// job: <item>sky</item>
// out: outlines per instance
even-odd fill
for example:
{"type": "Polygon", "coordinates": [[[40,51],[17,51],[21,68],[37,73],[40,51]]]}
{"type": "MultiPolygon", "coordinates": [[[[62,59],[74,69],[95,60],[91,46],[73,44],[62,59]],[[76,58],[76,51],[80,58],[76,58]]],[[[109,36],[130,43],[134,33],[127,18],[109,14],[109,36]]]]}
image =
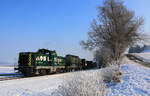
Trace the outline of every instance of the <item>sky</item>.
{"type": "MultiPolygon", "coordinates": [[[[64,56],[67,54],[71,54],[80,56],[81,58],[85,58],[89,60],[93,60],[93,53],[83,49],[80,45],[80,41],[82,40],[86,40],[87,38],[87,33],[90,27],[90,25],[93,19],[96,18],[97,14],[97,7],[102,5],[104,0],[0,0],[0,62],[7,62],[12,63],[17,62],[18,58],[18,53],[21,52],[35,52],[40,48],[46,48],[50,50],[56,50],[58,54],[59,55],[64,56]]],[[[143,28],[145,33],[149,34],[150,18],[150,11],[149,13],[150,7],[150,0],[124,0],[124,3],[129,9],[134,11],[137,16],[143,16],[145,19],[145,24],[143,28]]]]}

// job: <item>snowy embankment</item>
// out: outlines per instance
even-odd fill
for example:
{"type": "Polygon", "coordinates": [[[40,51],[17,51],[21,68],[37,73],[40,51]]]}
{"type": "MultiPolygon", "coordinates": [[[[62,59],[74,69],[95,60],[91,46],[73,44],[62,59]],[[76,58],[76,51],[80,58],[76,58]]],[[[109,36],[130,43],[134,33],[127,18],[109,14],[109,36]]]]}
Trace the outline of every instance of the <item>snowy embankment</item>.
{"type": "MultiPolygon", "coordinates": [[[[143,66],[142,65],[135,62],[126,58],[124,63],[125,63],[122,67],[121,65],[121,69],[123,73],[123,75],[121,79],[122,82],[118,84],[109,83],[107,86],[110,88],[110,91],[108,95],[106,96],[150,96],[150,68],[143,66]]],[[[141,53],[137,54],[134,54],[138,57],[142,59],[144,60],[142,61],[146,60],[149,61],[150,59],[150,53],[141,53]]]]}
{"type": "Polygon", "coordinates": [[[149,52],[147,53],[133,53],[136,55],[148,60],[149,62],[150,60],[150,53],[149,52]]]}
{"type": "Polygon", "coordinates": [[[111,89],[108,95],[106,96],[150,96],[150,69],[139,65],[130,64],[126,64],[121,67],[122,70],[124,75],[122,77],[122,82],[118,84],[110,83],[108,85],[109,88],[111,89]]]}
{"type": "Polygon", "coordinates": [[[149,63],[150,65],[150,53],[131,53],[130,55],[134,56],[138,59],[144,63],[148,63],[147,64],[149,63]]]}

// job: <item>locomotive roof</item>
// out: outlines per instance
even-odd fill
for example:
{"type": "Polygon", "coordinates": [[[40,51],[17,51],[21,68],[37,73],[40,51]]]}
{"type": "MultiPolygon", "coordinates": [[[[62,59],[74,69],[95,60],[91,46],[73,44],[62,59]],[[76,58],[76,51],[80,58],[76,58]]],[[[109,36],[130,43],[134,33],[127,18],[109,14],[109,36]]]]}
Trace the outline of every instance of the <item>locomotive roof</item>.
{"type": "Polygon", "coordinates": [[[67,54],[66,57],[72,57],[79,58],[79,56],[67,54]]]}
{"type": "Polygon", "coordinates": [[[52,54],[50,55],[54,54],[52,55],[57,55],[56,51],[55,50],[53,51],[46,49],[40,49],[36,52],[38,53],[47,54],[52,54]]]}
{"type": "Polygon", "coordinates": [[[21,52],[18,54],[29,54],[40,53],[47,54],[45,53],[52,54],[50,53],[54,54],[53,53],[57,54],[55,50],[53,51],[46,49],[40,49],[36,52],[21,52]]]}
{"type": "Polygon", "coordinates": [[[55,50],[51,51],[53,50],[43,49],[39,49],[38,52],[55,52],[56,54],[56,51],[55,50]]]}

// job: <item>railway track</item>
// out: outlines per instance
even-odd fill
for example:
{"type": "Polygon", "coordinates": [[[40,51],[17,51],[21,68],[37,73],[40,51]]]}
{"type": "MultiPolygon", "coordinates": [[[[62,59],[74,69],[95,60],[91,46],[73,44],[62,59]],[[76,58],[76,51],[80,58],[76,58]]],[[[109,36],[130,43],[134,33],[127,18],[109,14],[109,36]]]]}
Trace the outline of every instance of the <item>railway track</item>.
{"type": "Polygon", "coordinates": [[[21,74],[15,74],[17,75],[13,74],[0,74],[0,81],[13,80],[18,79],[31,78],[35,78],[33,77],[37,78],[35,77],[41,77],[42,79],[42,76],[43,76],[56,75],[54,76],[66,74],[68,73],[60,73],[58,74],[52,74],[46,75],[41,75],[29,76],[31,77],[24,76],[21,74]]]}
{"type": "Polygon", "coordinates": [[[9,80],[17,79],[26,78],[21,74],[9,73],[5,74],[0,74],[0,81],[9,80]]]}
{"type": "Polygon", "coordinates": [[[128,54],[126,55],[130,60],[134,60],[133,61],[138,63],[142,65],[150,68],[150,63],[149,62],[145,62],[144,60],[139,57],[132,54],[128,54]]]}
{"type": "Polygon", "coordinates": [[[0,76],[18,76],[23,74],[21,74],[9,73],[5,73],[7,74],[0,74],[0,76]]]}
{"type": "Polygon", "coordinates": [[[0,81],[10,80],[19,79],[24,78],[22,77],[0,77],[0,81]]]}

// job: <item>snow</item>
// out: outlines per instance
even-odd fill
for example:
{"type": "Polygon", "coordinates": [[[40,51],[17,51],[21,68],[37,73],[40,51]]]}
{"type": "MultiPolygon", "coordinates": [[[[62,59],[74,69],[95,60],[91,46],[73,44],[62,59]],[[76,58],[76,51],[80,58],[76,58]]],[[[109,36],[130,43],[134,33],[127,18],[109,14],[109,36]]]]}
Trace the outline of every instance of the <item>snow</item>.
{"type": "Polygon", "coordinates": [[[107,95],[110,96],[150,96],[150,69],[145,67],[140,66],[131,64],[125,64],[127,65],[123,65],[121,68],[124,72],[124,74],[122,78],[122,82],[118,84],[110,83],[107,85],[111,88],[111,92],[107,95]]]}
{"type": "Polygon", "coordinates": [[[20,76],[18,77],[22,76],[24,76],[18,73],[15,73],[14,68],[15,67],[2,66],[0,66],[0,78],[9,77],[16,77],[20,76]]]}
{"type": "Polygon", "coordinates": [[[5,73],[14,73],[14,67],[2,66],[0,66],[0,74],[5,73]]]}
{"type": "Polygon", "coordinates": [[[150,63],[150,53],[132,53],[132,55],[136,57],[146,63],[150,63]]]}
{"type": "Polygon", "coordinates": [[[51,92],[55,90],[62,82],[62,78],[63,78],[69,74],[70,73],[64,73],[66,74],[61,74],[53,75],[38,77],[33,77],[21,79],[13,80],[4,81],[0,81],[0,94],[1,92],[0,96],[50,96],[51,92]]]}
{"type": "MultiPolygon", "coordinates": [[[[64,83],[64,78],[68,79],[67,78],[74,73],[65,73],[61,74],[57,74],[51,75],[46,76],[34,77],[27,78],[14,80],[0,81],[0,96],[52,96],[51,93],[58,89],[58,86],[64,83]]],[[[110,82],[112,83],[106,83],[107,87],[107,88],[109,91],[107,95],[108,96],[150,96],[150,68],[146,67],[125,58],[126,60],[125,64],[121,66],[121,69],[123,73],[121,80],[121,83],[117,83],[117,84],[110,82]]],[[[0,72],[3,73],[3,72],[7,73],[14,72],[11,67],[0,67],[0,72]]],[[[150,55],[148,54],[143,53],[141,54],[135,54],[139,56],[140,56],[145,59],[149,59],[150,55]]],[[[89,73],[96,72],[96,70],[89,70],[91,71],[86,71],[89,73]]],[[[104,70],[103,68],[102,70],[104,70]]]]}
{"type": "MultiPolygon", "coordinates": [[[[111,82],[112,83],[107,83],[108,88],[110,88],[110,91],[107,96],[150,96],[150,68],[143,66],[142,65],[135,62],[126,58],[124,60],[124,65],[121,66],[121,69],[123,73],[121,80],[121,83],[116,84],[111,82]]],[[[144,59],[144,54],[139,54],[142,56],[143,56],[144,59]]],[[[148,57],[148,54],[147,55],[148,57]]]]}
{"type": "Polygon", "coordinates": [[[149,59],[150,61],[150,53],[138,53],[140,54],[136,54],[136,55],[141,57],[145,59],[149,59]]]}
{"type": "MultiPolygon", "coordinates": [[[[62,82],[62,78],[64,78],[70,73],[66,73],[64,74],[58,74],[45,76],[35,77],[25,78],[12,80],[0,81],[0,96],[50,96],[51,92],[53,92],[62,82]]],[[[0,66],[0,74],[13,74],[11,73],[15,74],[14,71],[14,67],[10,67],[0,66]]],[[[9,76],[0,76],[0,78],[7,77],[11,77],[9,76]]]]}

